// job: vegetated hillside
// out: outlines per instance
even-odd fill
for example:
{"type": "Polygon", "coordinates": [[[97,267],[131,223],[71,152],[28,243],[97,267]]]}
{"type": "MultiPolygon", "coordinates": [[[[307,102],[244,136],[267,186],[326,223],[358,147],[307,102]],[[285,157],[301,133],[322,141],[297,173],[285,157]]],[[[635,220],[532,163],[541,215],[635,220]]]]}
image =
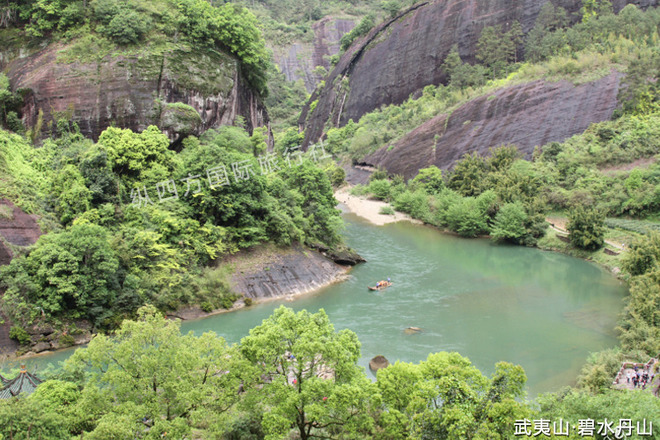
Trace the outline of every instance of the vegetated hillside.
{"type": "MultiPolygon", "coordinates": [[[[0,129],[0,194],[30,214],[38,214],[44,235],[39,236],[38,228],[26,238],[7,236],[8,243],[32,244],[28,254],[10,246],[12,262],[0,268],[0,310],[19,328],[29,331],[47,324],[57,331],[49,341],[59,339],[82,320],[97,331],[111,329],[147,302],[169,312],[185,305],[196,305],[207,311],[222,307],[229,308],[242,294],[229,288],[229,272],[213,263],[232,253],[268,242],[286,248],[293,244],[313,244],[335,249],[341,242],[341,219],[332,188],[344,179],[335,164],[325,163],[321,168],[306,156],[288,162],[275,156],[264,170],[262,159],[267,147],[264,135],[258,130],[251,136],[242,128],[230,126],[208,131],[199,138],[188,135],[178,152],[171,151],[169,138],[153,125],[140,133],[114,127],[103,130],[97,143],[83,137],[75,124],[59,123],[55,134],[36,149],[25,137],[0,129]]],[[[25,216],[0,205],[0,232],[2,236],[25,223],[25,216]]],[[[40,338],[21,341],[23,353],[40,338]]]]}
{"type": "Polygon", "coordinates": [[[76,122],[84,135],[96,139],[105,128],[113,125],[141,131],[153,123],[166,130],[172,142],[179,142],[188,134],[199,134],[208,129],[241,121],[249,130],[269,124],[262,98],[266,93],[266,71],[269,61],[263,38],[253,15],[244,8],[230,4],[215,7],[206,2],[190,1],[154,1],[63,1],[48,5],[42,2],[11,3],[3,9],[4,17],[0,40],[8,43],[1,49],[0,66],[10,79],[12,90],[21,92],[24,102],[18,112],[26,129],[33,129],[33,137],[40,136],[63,115],[76,122]],[[167,105],[173,103],[185,104],[189,107],[167,105]]]}
{"type": "MultiPolygon", "coordinates": [[[[351,119],[357,120],[366,113],[387,104],[400,103],[427,85],[444,83],[449,79],[447,69],[442,67],[453,45],[457,45],[459,55],[463,61],[472,64],[477,61],[478,43],[485,28],[497,26],[492,34],[510,32],[515,22],[519,22],[521,34],[528,34],[536,25],[537,18],[542,11],[546,0],[529,0],[515,3],[499,1],[487,2],[463,0],[451,1],[423,2],[401,13],[394,19],[383,22],[349,48],[325,80],[325,86],[313,94],[300,118],[300,126],[305,127],[305,145],[316,141],[323,135],[328,121],[331,126],[342,126],[351,119]]],[[[549,30],[577,22],[584,11],[580,10],[582,2],[578,0],[564,0],[552,3],[563,8],[563,15],[557,22],[541,23],[549,30]]],[[[519,34],[511,57],[518,60],[525,56],[519,34]]],[[[614,12],[619,11],[625,4],[639,2],[614,2],[614,12]]],[[[657,5],[657,0],[643,1],[642,7],[657,5]]],[[[496,54],[498,45],[493,45],[492,53],[496,54]]],[[[491,61],[484,58],[483,62],[488,65],[491,61]]]]}
{"type": "Polygon", "coordinates": [[[540,80],[502,88],[469,101],[450,112],[441,114],[429,120],[391,145],[383,147],[361,160],[365,164],[386,169],[389,173],[403,175],[406,180],[414,177],[420,169],[433,165],[444,170],[450,168],[466,154],[488,155],[490,147],[506,144],[514,144],[526,159],[531,157],[535,147],[553,142],[561,142],[587,129],[592,123],[609,120],[618,104],[617,97],[621,74],[614,72],[600,79],[576,86],[567,81],[549,82],[540,80]]]}

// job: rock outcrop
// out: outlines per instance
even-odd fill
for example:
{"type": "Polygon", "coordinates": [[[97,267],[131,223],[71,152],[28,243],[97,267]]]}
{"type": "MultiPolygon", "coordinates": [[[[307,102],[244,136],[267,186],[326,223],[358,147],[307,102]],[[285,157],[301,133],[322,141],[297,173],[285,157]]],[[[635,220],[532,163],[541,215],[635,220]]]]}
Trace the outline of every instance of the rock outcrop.
{"type": "Polygon", "coordinates": [[[339,53],[341,37],[352,30],[355,25],[354,20],[332,17],[326,17],[312,24],[312,30],[314,34],[313,43],[297,42],[285,47],[273,47],[274,57],[275,62],[288,80],[293,82],[303,78],[307,91],[311,93],[316,87],[322,78],[313,71],[318,66],[322,66],[326,69],[330,69],[329,57],[339,53]]]}
{"type": "Polygon", "coordinates": [[[537,81],[504,88],[469,101],[449,115],[441,114],[424,123],[391,146],[387,146],[364,158],[364,162],[375,167],[383,167],[393,174],[401,174],[407,179],[414,177],[419,169],[434,165],[442,169],[448,169],[465,154],[475,152],[485,155],[490,148],[506,144],[516,145],[526,158],[530,158],[535,146],[541,146],[551,142],[561,142],[587,129],[590,124],[610,119],[617,104],[617,95],[622,74],[613,72],[607,76],[596,81],[576,86],[566,81],[555,82],[537,81]]]}
{"type": "MultiPolygon", "coordinates": [[[[183,46],[163,53],[145,49],[143,53],[129,55],[113,54],[95,61],[69,61],[71,46],[53,44],[30,55],[4,62],[2,68],[8,73],[13,89],[26,88],[32,91],[27,97],[23,112],[23,122],[28,128],[36,125],[40,109],[44,115],[44,130],[53,118],[53,112],[73,112],[72,119],[77,123],[85,136],[97,139],[101,132],[110,125],[141,131],[151,124],[160,125],[162,111],[166,109],[168,103],[181,102],[197,110],[201,119],[200,131],[234,123],[239,116],[244,118],[248,130],[269,124],[265,107],[240,74],[238,61],[229,55],[214,51],[192,50],[183,46]]],[[[168,133],[174,142],[179,133],[168,133]]]]}
{"type": "MultiPolygon", "coordinates": [[[[462,59],[467,62],[475,62],[476,45],[482,29],[487,26],[503,25],[505,29],[516,20],[520,22],[525,33],[533,27],[537,16],[546,0],[525,0],[514,2],[499,0],[488,1],[472,0],[438,0],[418,4],[376,27],[367,35],[349,48],[325,80],[325,87],[312,95],[299,120],[299,125],[305,128],[305,146],[317,141],[323,134],[326,122],[330,120],[332,125],[343,126],[350,118],[356,121],[364,114],[385,105],[401,103],[411,95],[419,92],[427,85],[437,85],[446,81],[446,74],[440,67],[452,46],[457,44],[462,59]],[[316,101],[314,111],[309,110],[316,101]]],[[[582,0],[552,0],[555,5],[564,7],[575,21],[582,0]]],[[[645,7],[659,4],[657,0],[613,1],[616,12],[630,2],[645,7]]]]}
{"type": "Polygon", "coordinates": [[[379,369],[386,368],[390,365],[389,361],[383,356],[382,355],[378,355],[371,359],[369,363],[370,370],[374,373],[376,373],[379,369]]]}
{"type": "Polygon", "coordinates": [[[233,290],[247,298],[274,298],[306,293],[345,278],[347,266],[338,264],[323,256],[320,251],[308,250],[297,246],[287,249],[275,249],[259,248],[242,252],[228,260],[235,268],[231,282],[233,290]]]}

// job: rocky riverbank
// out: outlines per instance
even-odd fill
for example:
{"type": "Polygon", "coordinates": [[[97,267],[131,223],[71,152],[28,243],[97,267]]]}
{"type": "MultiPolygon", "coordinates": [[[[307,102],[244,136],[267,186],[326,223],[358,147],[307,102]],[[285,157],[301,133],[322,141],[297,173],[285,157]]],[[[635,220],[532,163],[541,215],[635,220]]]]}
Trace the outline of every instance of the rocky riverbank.
{"type": "Polygon", "coordinates": [[[221,264],[230,266],[233,271],[230,282],[234,291],[243,297],[230,308],[205,312],[198,306],[185,307],[167,316],[186,320],[202,318],[211,315],[233,311],[254,303],[283,298],[292,299],[297,296],[312,292],[345,279],[351,266],[366,261],[350,249],[331,250],[321,245],[309,248],[299,245],[287,248],[279,248],[272,245],[265,245],[243,251],[225,258],[221,264]]]}

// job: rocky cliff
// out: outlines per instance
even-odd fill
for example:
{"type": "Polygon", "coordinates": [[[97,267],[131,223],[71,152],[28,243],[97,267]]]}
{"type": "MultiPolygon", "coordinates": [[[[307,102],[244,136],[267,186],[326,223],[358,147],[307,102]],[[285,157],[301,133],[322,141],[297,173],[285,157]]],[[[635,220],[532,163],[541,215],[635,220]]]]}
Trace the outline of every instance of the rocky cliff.
{"type": "Polygon", "coordinates": [[[339,53],[340,46],[339,42],[342,36],[352,30],[355,25],[355,21],[350,19],[326,17],[312,24],[313,43],[297,42],[285,47],[272,47],[275,62],[288,80],[293,82],[303,78],[307,91],[311,93],[316,87],[322,78],[313,71],[319,65],[329,70],[330,66],[328,57],[339,53]]]}
{"type": "MultiPolygon", "coordinates": [[[[71,54],[72,46],[53,44],[30,55],[3,62],[2,69],[8,73],[13,89],[24,88],[30,89],[23,112],[23,123],[32,128],[37,122],[39,110],[44,112],[44,128],[53,117],[53,113],[73,111],[73,120],[78,123],[84,135],[96,139],[107,126],[114,125],[139,131],[152,124],[163,125],[162,116],[167,103],[180,102],[194,107],[202,121],[193,123],[193,133],[228,124],[233,124],[239,116],[244,118],[249,131],[256,127],[267,125],[268,117],[260,98],[250,89],[241,75],[237,60],[231,56],[214,51],[197,51],[182,46],[163,52],[146,49],[135,54],[113,54],[94,61],[88,56],[85,61],[76,60],[71,54]]],[[[178,134],[170,131],[169,136],[174,140],[178,134]]]]}
{"type": "MultiPolygon", "coordinates": [[[[418,4],[376,27],[348,50],[325,80],[326,86],[319,92],[314,93],[302,113],[299,123],[306,131],[305,145],[317,140],[322,136],[327,120],[340,127],[350,119],[357,120],[364,114],[383,105],[400,103],[427,85],[437,85],[446,80],[444,71],[440,67],[452,46],[457,43],[462,60],[473,63],[475,59],[476,44],[483,28],[487,26],[502,25],[506,28],[517,19],[526,33],[533,27],[537,16],[546,0],[524,0],[513,2],[498,0],[439,0],[418,4]],[[311,104],[316,101],[315,110],[310,112],[311,104]]],[[[571,15],[579,10],[582,0],[552,0],[555,5],[564,7],[571,15]]],[[[634,1],[618,0],[613,2],[616,12],[630,2],[645,7],[658,4],[658,0],[640,0],[634,1]]]]}
{"type": "Polygon", "coordinates": [[[442,169],[450,168],[463,154],[475,152],[486,155],[489,148],[505,144],[514,144],[529,159],[535,146],[555,142],[562,142],[575,134],[582,133],[592,123],[610,119],[617,104],[617,95],[622,75],[616,71],[596,81],[576,86],[566,81],[554,82],[538,81],[507,87],[469,101],[449,114],[440,114],[409,133],[393,145],[382,148],[364,159],[365,164],[384,168],[393,174],[401,174],[407,179],[414,177],[419,169],[434,165],[442,169]]]}

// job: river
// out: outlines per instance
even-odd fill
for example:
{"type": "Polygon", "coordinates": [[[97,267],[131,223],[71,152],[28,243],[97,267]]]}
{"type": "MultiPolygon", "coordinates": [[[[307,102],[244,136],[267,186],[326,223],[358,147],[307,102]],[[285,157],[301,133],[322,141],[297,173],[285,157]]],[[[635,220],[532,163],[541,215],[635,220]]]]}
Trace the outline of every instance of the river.
{"type": "MultiPolygon", "coordinates": [[[[523,365],[528,377],[529,397],[572,384],[589,353],[617,345],[614,329],[626,290],[624,285],[605,270],[591,263],[556,253],[516,246],[498,245],[482,239],[468,240],[440,233],[433,228],[405,222],[376,227],[351,214],[346,214],[346,242],[368,261],[352,269],[348,280],[291,301],[281,300],[264,303],[234,312],[182,323],[182,332],[193,331],[198,334],[211,330],[236,343],[281,304],[294,308],[315,311],[324,308],[337,329],[348,328],[356,332],[362,344],[360,364],[367,369],[369,359],[381,353],[391,361],[419,362],[432,352],[456,351],[467,357],[486,374],[492,374],[496,362],[503,360],[523,365]],[[388,277],[392,278],[393,286],[381,292],[369,292],[365,287],[388,277]],[[404,329],[411,326],[422,328],[420,333],[406,334],[404,329]]],[[[30,369],[43,369],[46,364],[59,362],[71,355],[72,349],[27,360],[30,369]]]]}

